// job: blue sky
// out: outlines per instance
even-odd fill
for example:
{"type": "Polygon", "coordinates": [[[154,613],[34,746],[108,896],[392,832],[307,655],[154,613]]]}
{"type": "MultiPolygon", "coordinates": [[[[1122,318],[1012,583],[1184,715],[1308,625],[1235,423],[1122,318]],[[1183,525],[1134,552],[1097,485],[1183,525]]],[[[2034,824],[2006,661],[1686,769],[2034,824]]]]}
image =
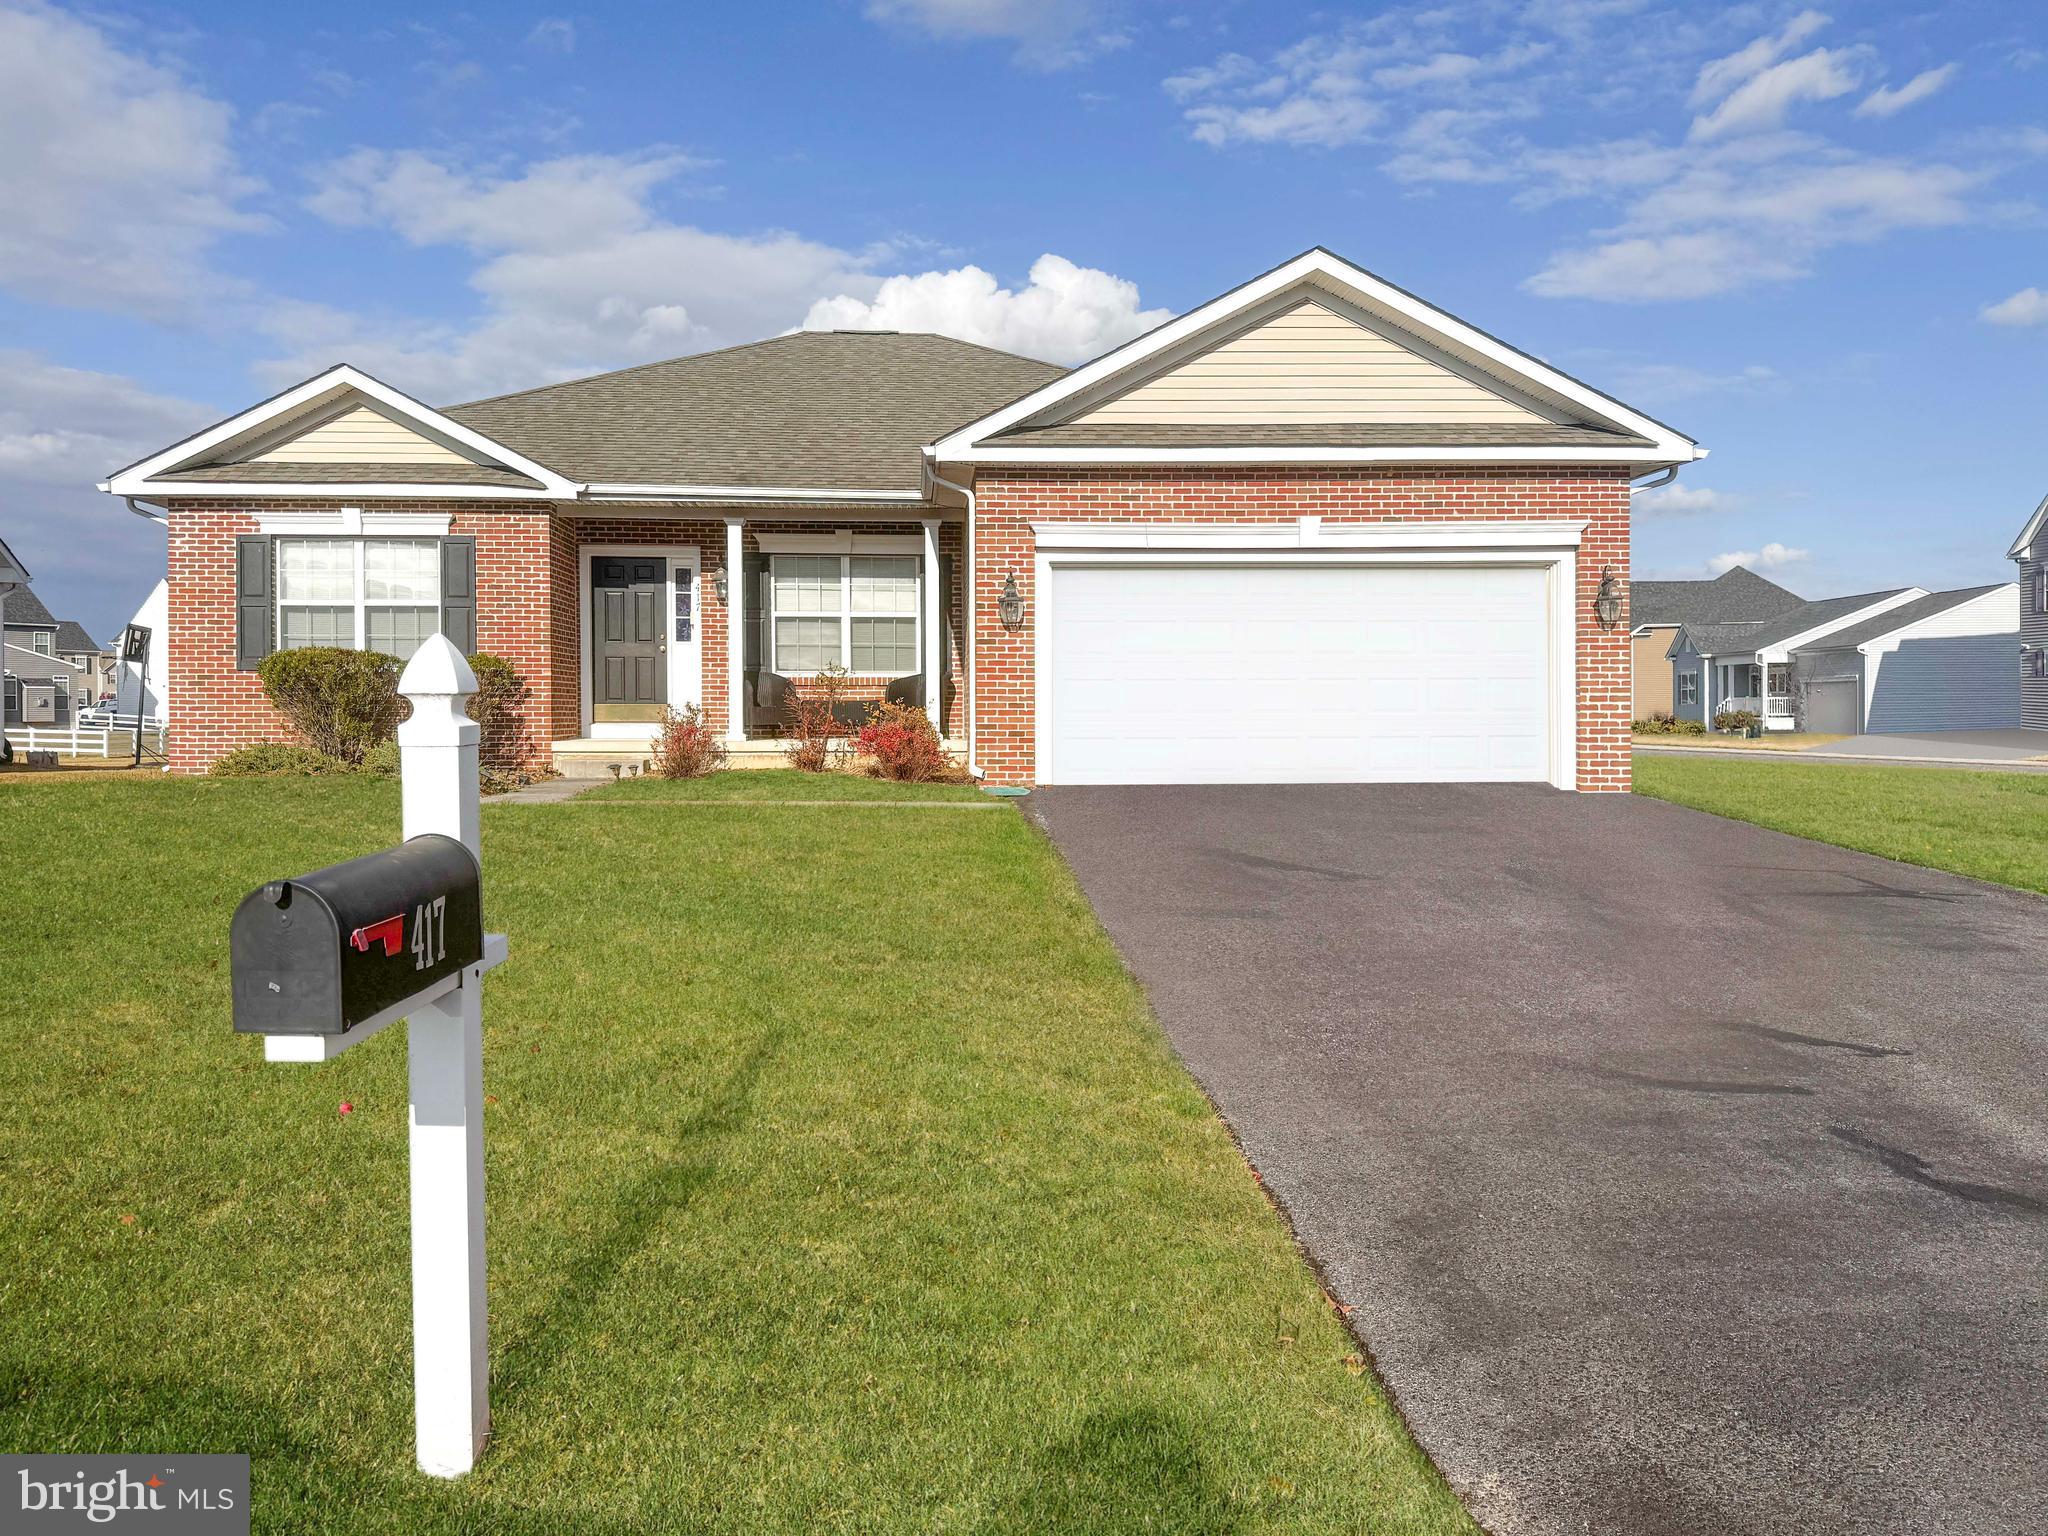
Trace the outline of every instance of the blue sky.
{"type": "Polygon", "coordinates": [[[2048,19],[2032,0],[1713,7],[1639,0],[1456,0],[1388,7],[1085,0],[841,0],[837,3],[347,8],[233,4],[72,9],[0,0],[0,527],[52,608],[108,634],[162,573],[162,534],[89,488],[105,472],[334,361],[352,361],[437,404],[822,323],[934,329],[1073,362],[1320,243],[1693,434],[1713,451],[1674,491],[1638,498],[1637,573],[1701,575],[1738,553],[1806,595],[2007,580],[2003,549],[2048,486],[2048,19]]]}

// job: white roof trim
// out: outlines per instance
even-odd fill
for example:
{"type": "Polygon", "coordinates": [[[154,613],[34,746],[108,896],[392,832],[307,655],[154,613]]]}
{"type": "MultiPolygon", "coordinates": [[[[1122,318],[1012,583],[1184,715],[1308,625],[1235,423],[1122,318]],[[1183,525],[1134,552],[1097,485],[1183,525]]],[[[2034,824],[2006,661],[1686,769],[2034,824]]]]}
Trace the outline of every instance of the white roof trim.
{"type": "Polygon", "coordinates": [[[330,500],[421,499],[498,500],[542,502],[574,499],[571,494],[496,485],[468,485],[456,483],[347,482],[213,481],[128,481],[125,477],[97,485],[99,490],[118,495],[144,497],[156,502],[167,498],[257,497],[330,500]]]}
{"type": "Polygon", "coordinates": [[[1099,520],[1034,522],[1030,525],[1039,551],[1066,549],[1184,550],[1189,549],[1296,549],[1323,551],[1402,549],[1485,550],[1558,549],[1577,548],[1588,525],[1585,521],[1519,522],[1483,521],[1325,525],[1319,516],[1304,516],[1283,524],[1187,524],[1123,523],[1099,520]]]}
{"type": "Polygon", "coordinates": [[[1931,595],[1926,589],[1910,587],[1890,596],[1758,649],[1754,654],[1759,661],[1780,662],[1789,660],[1791,651],[1810,644],[1816,640],[1913,601],[1931,595]]]}
{"type": "MultiPolygon", "coordinates": [[[[1947,619],[1958,613],[1981,604],[1997,603],[2011,597],[2015,602],[2014,616],[2010,631],[2017,639],[2019,620],[2017,601],[2020,595],[2019,583],[2015,581],[2002,584],[1968,598],[1964,598],[1876,636],[1856,647],[1860,653],[1868,655],[1891,645],[1930,624],[1947,619]]],[[[2003,627],[1983,632],[1990,634],[2001,634],[2009,632],[2003,627]]]]}
{"type": "Polygon", "coordinates": [[[1495,461],[1590,462],[1601,461],[1655,463],[1688,463],[1704,455],[1693,440],[1546,365],[1321,248],[1316,248],[1116,349],[1011,404],[938,440],[927,453],[942,461],[1028,463],[1144,462],[1335,463],[1489,457],[1495,461]],[[1583,450],[1557,458],[1558,450],[1339,450],[1248,453],[1223,449],[1233,457],[1209,458],[1220,450],[1127,450],[1111,458],[1091,449],[1012,449],[996,457],[987,440],[1086,393],[1250,309],[1290,287],[1313,279],[1388,315],[1426,340],[1443,340],[1480,356],[1508,382],[1522,381],[1620,429],[1648,438],[1653,447],[1625,450],[1583,450]]]}
{"type": "MultiPolygon", "coordinates": [[[[1396,446],[1361,448],[1247,447],[1214,448],[1008,447],[964,448],[942,453],[940,445],[925,451],[950,463],[1011,466],[1172,464],[1191,465],[1339,465],[1380,463],[1609,464],[1620,466],[1653,466],[1669,462],[1657,447],[1475,446],[1436,447],[1396,446]]],[[[1705,458],[1705,450],[1688,450],[1687,459],[1705,458]]]]}
{"type": "Polygon", "coordinates": [[[2048,525],[2048,497],[2044,497],[2007,553],[2007,557],[2016,560],[2031,558],[2029,551],[2036,537],[2042,533],[2044,525],[2048,525]]]}
{"type": "Polygon", "coordinates": [[[110,476],[99,488],[115,495],[191,495],[232,494],[303,495],[368,494],[325,482],[316,488],[272,482],[159,482],[153,477],[203,463],[220,447],[314,406],[325,398],[353,390],[428,430],[540,483],[541,491],[508,490],[502,487],[380,486],[376,495],[487,495],[529,498],[574,497],[581,485],[517,453],[349,365],[340,364],[110,476]]]}

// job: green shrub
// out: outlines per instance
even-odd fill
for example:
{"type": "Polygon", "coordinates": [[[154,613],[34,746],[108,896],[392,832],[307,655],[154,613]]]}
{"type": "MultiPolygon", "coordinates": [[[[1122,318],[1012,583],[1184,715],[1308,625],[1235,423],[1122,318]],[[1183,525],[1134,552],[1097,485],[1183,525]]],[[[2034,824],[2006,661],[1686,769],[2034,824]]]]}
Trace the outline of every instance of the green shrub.
{"type": "Polygon", "coordinates": [[[297,743],[258,743],[230,751],[215,761],[208,770],[211,776],[227,778],[262,776],[311,776],[350,772],[351,766],[334,757],[297,743]]]}
{"type": "Polygon", "coordinates": [[[260,663],[259,674],[266,696],[310,748],[353,767],[360,764],[368,749],[392,739],[405,707],[396,690],[400,667],[394,658],[379,652],[323,647],[275,651],[260,663]]]}
{"type": "Polygon", "coordinates": [[[1655,712],[1647,717],[1633,721],[1631,728],[1633,733],[1643,735],[1672,735],[1697,736],[1705,734],[1705,725],[1701,721],[1677,717],[1669,712],[1655,712]]]}
{"type": "Polygon", "coordinates": [[[396,777],[400,774],[401,757],[398,744],[395,739],[374,745],[364,755],[361,766],[364,771],[381,776],[396,777]]]}
{"type": "Polygon", "coordinates": [[[467,712],[480,726],[480,761],[485,767],[512,770],[522,767],[528,754],[525,734],[520,712],[531,699],[531,688],[508,661],[487,653],[480,653],[467,658],[479,685],[467,712]]]}
{"type": "Polygon", "coordinates": [[[1714,728],[1718,731],[1734,734],[1745,734],[1761,725],[1761,717],[1754,711],[1743,709],[1725,709],[1716,713],[1713,722],[1714,728]]]}

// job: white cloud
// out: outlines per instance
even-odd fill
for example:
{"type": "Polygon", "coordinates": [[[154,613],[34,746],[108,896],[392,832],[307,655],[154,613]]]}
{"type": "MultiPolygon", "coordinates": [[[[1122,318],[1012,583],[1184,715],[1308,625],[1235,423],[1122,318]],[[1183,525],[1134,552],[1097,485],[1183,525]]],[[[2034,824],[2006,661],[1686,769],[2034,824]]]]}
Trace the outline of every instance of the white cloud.
{"type": "Polygon", "coordinates": [[[1808,550],[1789,547],[1779,542],[1768,542],[1758,550],[1735,550],[1713,556],[1707,563],[1709,570],[1718,575],[1738,565],[1760,570],[1773,570],[1804,561],[1811,557],[1808,550]]]}
{"type": "Polygon", "coordinates": [[[0,349],[0,478],[43,485],[86,485],[207,423],[219,414],[192,402],[152,393],[125,377],[62,366],[26,349],[0,349]]]}
{"type": "Polygon", "coordinates": [[[1855,57],[1850,51],[1821,49],[1772,66],[1744,82],[1704,116],[1695,118],[1689,136],[1703,142],[1740,133],[1753,133],[1780,127],[1795,104],[1830,100],[1854,91],[1860,79],[1855,57]]]}
{"type": "Polygon", "coordinates": [[[33,574],[35,591],[60,619],[76,619],[103,639],[127,616],[164,569],[162,531],[128,513],[122,503],[91,488],[102,477],[216,419],[223,413],[188,400],[157,394],[122,376],[61,366],[34,351],[0,348],[0,512],[8,542],[33,574]]]}
{"type": "MultiPolygon", "coordinates": [[[[1753,9],[1699,7],[1661,17],[1651,40],[1636,16],[1640,0],[1542,0],[1514,5],[1455,7],[1423,1],[1332,26],[1262,58],[1235,51],[1163,81],[1192,138],[1217,148],[1262,144],[1332,150],[1373,143],[1388,146],[1379,169],[1404,187],[1503,185],[1511,206],[1530,212],[1577,200],[1600,206],[1603,214],[1561,245],[1524,284],[1535,295],[1636,303],[1696,299],[1806,277],[1829,249],[2024,212],[2014,205],[1991,206],[1982,192],[2035,149],[2014,133],[1950,140],[1946,158],[1908,151],[1878,155],[1841,140],[1855,118],[1837,113],[1828,134],[1787,127],[1797,108],[1844,98],[1881,65],[1874,46],[1811,47],[1829,18],[1812,9],[1757,37],[1753,9]],[[1579,116],[1627,116],[1628,133],[1548,144],[1537,133],[1569,101],[1579,116]]],[[[1948,77],[1932,70],[1862,111],[1865,119],[1936,90],[1948,77]]]]}
{"type": "Polygon", "coordinates": [[[208,267],[210,250],[226,235],[263,230],[267,222],[246,206],[259,184],[239,168],[230,140],[233,112],[165,67],[118,48],[92,24],[31,1],[0,8],[0,277],[0,286],[33,300],[157,315],[178,315],[227,287],[208,267]]]}
{"type": "Polygon", "coordinates": [[[942,41],[1006,41],[1017,45],[1016,61],[1029,67],[1048,70],[1072,67],[1128,44],[1129,36],[1110,22],[1106,0],[869,0],[864,12],[873,21],[920,31],[942,41]]]}
{"type": "Polygon", "coordinates": [[[538,21],[529,32],[526,41],[529,46],[544,52],[566,54],[574,52],[578,40],[576,26],[571,19],[549,16],[538,21]]]}
{"type": "Polygon", "coordinates": [[[805,317],[803,329],[877,329],[936,332],[1012,352],[1073,364],[1105,352],[1171,318],[1171,310],[1141,308],[1136,284],[1097,269],[1081,267],[1062,257],[1047,253],[1032,264],[1027,286],[1007,290],[979,266],[887,277],[867,300],[847,294],[817,301],[805,317]]]}
{"type": "Polygon", "coordinates": [[[1633,505],[1638,510],[1651,515],[1691,515],[1727,509],[1728,501],[1724,495],[1708,487],[1699,487],[1676,482],[1670,485],[1643,492],[1635,498],[1633,505]]]}
{"type": "Polygon", "coordinates": [[[1958,73],[1959,65],[1952,63],[1923,71],[1898,88],[1879,86],[1854,109],[1857,117],[1888,117],[1934,95],[1945,87],[1958,73]]]}
{"type": "Polygon", "coordinates": [[[1621,396],[1648,402],[1694,398],[1705,395],[1744,392],[1774,388],[1781,382],[1778,372],[1767,365],[1753,364],[1728,373],[1715,373],[1681,364],[1661,363],[1637,363],[1617,365],[1614,376],[1621,396]]]}
{"type": "Polygon", "coordinates": [[[2048,324],[2048,293],[2031,286],[2014,293],[2004,300],[1982,307],[1979,318],[1991,323],[2005,326],[2020,327],[2048,324]]]}
{"type": "Polygon", "coordinates": [[[1712,60],[1700,68],[1687,104],[1696,109],[1720,100],[1745,82],[1780,60],[1828,24],[1829,17],[1815,10],[1805,10],[1793,18],[1780,32],[1756,38],[1732,54],[1712,60]]]}

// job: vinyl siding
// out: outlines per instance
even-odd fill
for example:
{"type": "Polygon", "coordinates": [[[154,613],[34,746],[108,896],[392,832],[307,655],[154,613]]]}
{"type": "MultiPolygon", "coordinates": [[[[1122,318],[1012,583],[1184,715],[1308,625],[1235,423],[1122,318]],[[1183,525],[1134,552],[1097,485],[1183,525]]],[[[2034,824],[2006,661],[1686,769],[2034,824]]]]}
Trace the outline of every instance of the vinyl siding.
{"type": "Polygon", "coordinates": [[[247,462],[308,463],[381,463],[464,464],[469,459],[365,405],[359,405],[300,434],[250,456],[247,462]]]}
{"type": "Polygon", "coordinates": [[[1675,694],[1674,670],[1666,655],[1675,631],[1669,627],[1654,629],[1632,638],[1633,719],[1643,719],[1652,714],[1672,711],[1675,694]]]}
{"type": "MultiPolygon", "coordinates": [[[[1674,701],[1672,708],[1676,717],[1707,722],[1711,702],[1709,695],[1712,665],[1708,660],[1689,650],[1682,650],[1666,664],[1668,673],[1667,685],[1674,701]],[[1694,702],[1689,705],[1678,701],[1681,696],[1678,684],[1678,676],[1688,670],[1698,676],[1698,686],[1694,702]]],[[[1668,631],[1664,647],[1669,648],[1668,631]]]]}
{"type": "Polygon", "coordinates": [[[1306,301],[1074,418],[1081,423],[1246,424],[1250,423],[1543,424],[1545,417],[1315,302],[1306,301]]]}
{"type": "MultiPolygon", "coordinates": [[[[2048,612],[2041,611],[2036,598],[2038,573],[2048,568],[2048,558],[2027,560],[2021,563],[2019,636],[2023,644],[2035,648],[2048,648],[2048,612]]],[[[2024,670],[2021,679],[2020,724],[2048,731],[2048,678],[2025,677],[2024,670]]]]}
{"type": "Polygon", "coordinates": [[[2020,724],[2019,649],[2020,592],[2013,586],[2006,586],[1912,625],[1865,648],[1865,728],[1869,733],[2012,728],[2020,724]]]}

